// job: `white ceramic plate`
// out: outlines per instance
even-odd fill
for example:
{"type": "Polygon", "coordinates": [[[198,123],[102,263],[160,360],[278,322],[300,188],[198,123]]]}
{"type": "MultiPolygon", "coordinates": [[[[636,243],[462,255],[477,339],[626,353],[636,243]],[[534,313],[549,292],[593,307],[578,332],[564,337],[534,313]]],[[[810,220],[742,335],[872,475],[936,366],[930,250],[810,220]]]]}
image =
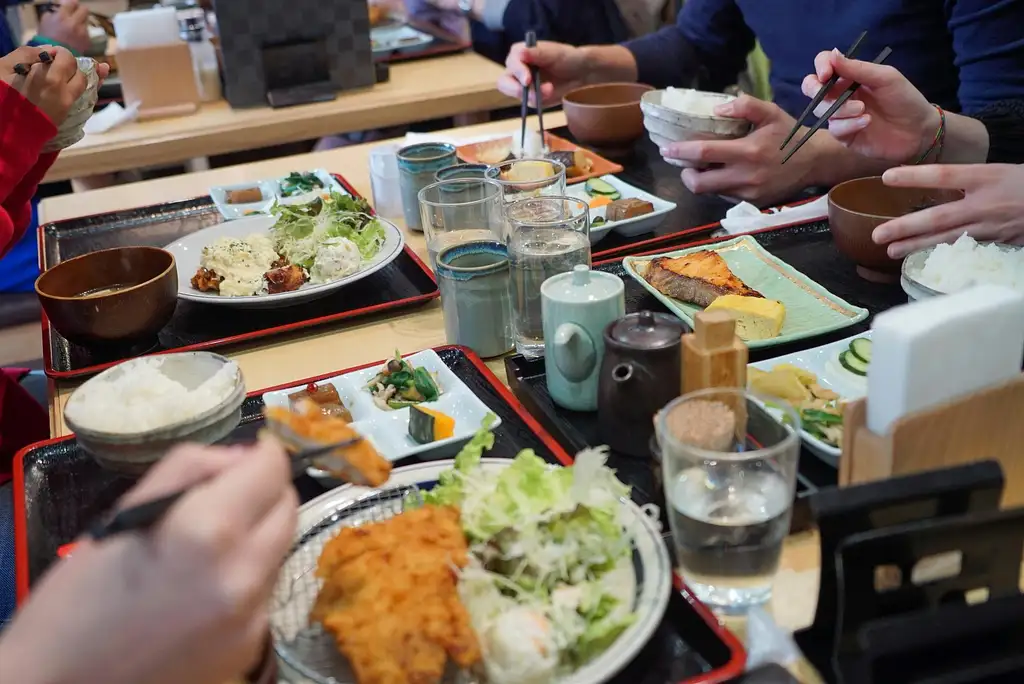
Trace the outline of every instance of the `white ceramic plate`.
{"type": "MultiPolygon", "coordinates": [[[[839,394],[843,401],[852,401],[865,397],[867,390],[867,378],[859,376],[843,368],[838,359],[839,355],[848,349],[852,341],[859,338],[871,339],[871,330],[863,333],[829,344],[751,364],[749,366],[766,372],[781,364],[789,364],[813,373],[817,376],[820,385],[839,394]]],[[[837,465],[842,449],[827,444],[801,429],[801,437],[812,451],[833,465],[837,465]]]]}
{"type": "MultiPolygon", "coordinates": [[[[661,621],[671,595],[672,565],[657,522],[645,515],[637,505],[628,499],[621,499],[626,527],[633,537],[633,564],[625,569],[624,586],[633,590],[632,609],[637,618],[606,651],[568,676],[558,680],[555,684],[602,684],[609,681],[634,659],[651,638],[661,621]]],[[[276,600],[271,622],[279,655],[285,651],[283,666],[288,667],[288,644],[296,643],[307,650],[310,638],[322,638],[318,629],[310,629],[304,621],[316,596],[307,591],[293,589],[311,573],[324,543],[334,534],[335,525],[325,528],[324,523],[346,513],[342,509],[380,490],[347,485],[335,489],[309,502],[300,509],[297,539],[299,543],[285,562],[275,593],[276,600]],[[298,615],[303,622],[296,625],[298,615]]],[[[393,471],[386,487],[392,488],[404,485],[417,485],[427,490],[436,483],[441,473],[453,467],[453,461],[447,460],[402,467],[393,471]]],[[[506,468],[512,461],[504,459],[482,459],[482,467],[489,471],[506,468]]],[[[289,682],[313,681],[288,668],[289,682]]],[[[353,684],[355,679],[334,679],[339,684],[353,684]]],[[[448,684],[453,680],[447,677],[444,684],[448,684]]]]}
{"type": "Polygon", "coordinates": [[[427,45],[433,41],[433,36],[404,24],[396,25],[392,24],[372,29],[371,34],[372,52],[388,52],[427,45]]]}
{"type": "MultiPolygon", "coordinates": [[[[478,431],[484,418],[492,412],[453,372],[432,349],[404,356],[414,367],[422,367],[434,374],[442,393],[437,401],[425,403],[425,407],[437,410],[455,418],[454,437],[422,445],[414,442],[408,434],[408,423],[411,409],[383,410],[374,403],[366,385],[383,367],[383,363],[322,381],[319,385],[332,384],[353,416],[353,428],[370,441],[383,457],[392,461],[466,441],[478,431]]],[[[264,395],[264,402],[269,406],[289,407],[288,396],[302,387],[270,392],[264,395]]],[[[314,468],[308,471],[313,477],[327,477],[327,473],[314,468]]],[[[492,430],[502,422],[495,416],[492,430]]]]}
{"type": "Polygon", "coordinates": [[[275,218],[264,215],[257,215],[226,222],[195,232],[165,247],[175,258],[179,287],[178,298],[194,302],[242,308],[276,308],[313,300],[328,295],[385,267],[401,254],[404,247],[403,233],[393,224],[378,217],[383,226],[386,237],[385,242],[372,260],[363,263],[358,271],[338,280],[321,284],[306,283],[297,290],[285,293],[238,297],[232,297],[198,291],[191,286],[191,280],[200,266],[202,249],[222,237],[244,238],[255,233],[267,233],[274,224],[275,218]]]}
{"type": "Polygon", "coordinates": [[[284,177],[211,188],[210,195],[222,216],[227,220],[233,220],[257,214],[266,214],[276,201],[285,204],[298,204],[310,202],[319,195],[334,192],[346,195],[351,195],[330,173],[323,169],[315,169],[304,173],[314,174],[324,185],[324,189],[285,198],[280,192],[280,182],[284,177]],[[237,205],[228,204],[226,200],[226,191],[255,187],[261,188],[264,200],[256,203],[237,205]]]}
{"type": "MultiPolygon", "coordinates": [[[[676,203],[661,199],[629,184],[613,175],[605,175],[598,178],[614,187],[621,195],[621,199],[634,198],[651,202],[654,207],[654,212],[630,219],[605,224],[596,228],[592,228],[590,234],[591,244],[595,244],[612,231],[628,237],[632,237],[653,231],[661,222],[665,214],[675,209],[676,203]]],[[[566,191],[567,195],[589,202],[597,195],[587,194],[585,182],[568,186],[566,191]]],[[[590,210],[591,221],[599,217],[604,219],[606,207],[599,207],[590,210]]]]}

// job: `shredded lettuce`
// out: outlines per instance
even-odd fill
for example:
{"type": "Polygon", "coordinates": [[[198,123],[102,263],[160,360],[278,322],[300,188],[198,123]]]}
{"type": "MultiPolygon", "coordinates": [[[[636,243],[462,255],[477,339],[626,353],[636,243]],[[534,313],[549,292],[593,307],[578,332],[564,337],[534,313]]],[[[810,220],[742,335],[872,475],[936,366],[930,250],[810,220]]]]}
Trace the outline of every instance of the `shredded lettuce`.
{"type": "Polygon", "coordinates": [[[370,208],[366,201],[333,191],[327,198],[317,198],[307,204],[275,204],[270,210],[277,220],[272,229],[272,234],[276,250],[290,262],[307,269],[311,269],[321,246],[334,244],[342,237],[356,244],[363,261],[373,259],[387,238],[382,224],[370,214],[370,208]]]}
{"type": "Polygon", "coordinates": [[[515,609],[525,609],[551,627],[551,647],[558,649],[560,666],[571,669],[603,652],[633,621],[630,592],[623,593],[621,577],[615,575],[628,565],[632,544],[621,518],[622,499],[629,496],[629,490],[606,464],[606,449],[589,449],[579,454],[573,467],[553,467],[530,449],[521,451],[508,467],[497,471],[479,467],[484,452],[493,446],[494,434],[484,426],[456,457],[453,469],[441,473],[438,484],[423,496],[426,503],[460,506],[463,530],[470,543],[472,564],[463,571],[459,589],[478,633],[483,636],[485,655],[492,635],[503,628],[502,617],[515,609]]]}

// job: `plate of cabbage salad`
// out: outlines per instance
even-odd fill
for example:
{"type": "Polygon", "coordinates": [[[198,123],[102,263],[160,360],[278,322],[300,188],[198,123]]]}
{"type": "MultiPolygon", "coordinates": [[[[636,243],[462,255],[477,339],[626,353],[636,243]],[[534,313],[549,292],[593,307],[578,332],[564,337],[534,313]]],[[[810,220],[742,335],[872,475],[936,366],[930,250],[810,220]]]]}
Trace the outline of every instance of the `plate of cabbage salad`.
{"type": "MultiPolygon", "coordinates": [[[[655,511],[643,509],[629,499],[629,490],[606,464],[605,449],[584,449],[570,468],[550,464],[528,449],[511,459],[482,458],[494,444],[495,434],[486,428],[478,432],[453,460],[428,462],[393,470],[387,488],[418,485],[422,497],[405,505],[452,505],[460,507],[462,526],[470,547],[470,564],[460,571],[459,592],[481,644],[485,671],[470,674],[468,680],[489,684],[598,684],[610,680],[636,657],[662,621],[672,590],[672,569],[655,511]]],[[[300,525],[337,506],[363,498],[374,489],[343,485],[305,505],[300,512],[300,525]]]]}
{"type": "Polygon", "coordinates": [[[336,191],[304,203],[276,203],[267,215],[256,215],[215,225],[192,234],[166,247],[175,257],[179,280],[179,298],[206,303],[255,308],[274,308],[321,297],[384,268],[402,252],[404,245],[403,233],[390,222],[373,215],[366,201],[336,191]],[[197,280],[205,287],[214,286],[206,292],[198,288],[197,280]]]}

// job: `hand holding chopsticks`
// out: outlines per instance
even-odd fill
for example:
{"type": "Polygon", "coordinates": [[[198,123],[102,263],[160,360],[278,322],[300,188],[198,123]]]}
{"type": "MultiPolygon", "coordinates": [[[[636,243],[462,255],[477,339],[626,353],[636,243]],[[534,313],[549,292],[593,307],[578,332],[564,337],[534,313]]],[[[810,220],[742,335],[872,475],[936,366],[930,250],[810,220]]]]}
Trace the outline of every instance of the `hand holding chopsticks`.
{"type": "MultiPolygon", "coordinates": [[[[801,140],[783,157],[782,164],[786,163],[813,135],[819,129],[848,101],[862,84],[854,81],[836,100],[833,104],[816,122],[805,134],[801,140]]],[[[832,78],[822,87],[818,94],[805,110],[800,119],[796,123],[793,130],[779,149],[784,149],[789,141],[802,125],[804,119],[828,94],[829,90],[838,80],[838,75],[834,73],[832,78]]],[[[883,64],[892,51],[890,47],[885,47],[872,62],[877,65],[883,64]]],[[[859,47],[860,38],[853,47],[859,47]]]]}
{"type": "MultiPolygon", "coordinates": [[[[537,109],[539,129],[543,146],[544,135],[543,116],[543,102],[542,98],[540,72],[538,67],[531,65],[530,70],[532,84],[534,88],[537,109]]],[[[530,86],[523,84],[522,89],[521,120],[521,135],[520,150],[526,150],[526,134],[530,86]]],[[[530,31],[526,33],[525,42],[526,47],[533,48],[538,44],[535,31],[530,31]]]]}

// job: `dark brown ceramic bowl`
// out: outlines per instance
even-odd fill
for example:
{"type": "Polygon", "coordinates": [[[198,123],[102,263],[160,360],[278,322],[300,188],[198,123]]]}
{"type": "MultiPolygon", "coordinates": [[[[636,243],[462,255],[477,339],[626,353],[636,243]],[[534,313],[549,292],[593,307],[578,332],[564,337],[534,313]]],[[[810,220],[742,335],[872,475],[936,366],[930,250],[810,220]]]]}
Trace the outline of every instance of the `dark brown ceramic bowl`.
{"type": "Polygon", "coordinates": [[[173,315],[177,301],[178,279],[173,255],[165,250],[151,247],[121,247],[91,253],[65,261],[41,274],[34,285],[50,324],[63,336],[73,343],[86,346],[138,343],[153,339],[173,315]],[[122,288],[103,294],[103,288],[122,288]],[[86,297],[82,294],[99,291],[96,295],[86,297]]]}
{"type": "Polygon", "coordinates": [[[875,282],[895,282],[899,280],[902,259],[891,259],[887,253],[887,246],[874,243],[871,236],[874,229],[889,220],[932,206],[960,199],[964,196],[964,192],[953,190],[905,188],[890,187],[883,184],[881,177],[867,177],[844,182],[832,188],[828,195],[828,217],[833,238],[839,250],[857,264],[857,273],[867,280],[875,282]]]}
{"type": "Polygon", "coordinates": [[[640,108],[640,100],[644,93],[654,89],[650,86],[633,83],[609,83],[581,87],[571,91],[563,97],[563,107],[570,131],[578,144],[611,154],[624,154],[630,151],[634,142],[644,135],[643,114],[640,108]]]}

